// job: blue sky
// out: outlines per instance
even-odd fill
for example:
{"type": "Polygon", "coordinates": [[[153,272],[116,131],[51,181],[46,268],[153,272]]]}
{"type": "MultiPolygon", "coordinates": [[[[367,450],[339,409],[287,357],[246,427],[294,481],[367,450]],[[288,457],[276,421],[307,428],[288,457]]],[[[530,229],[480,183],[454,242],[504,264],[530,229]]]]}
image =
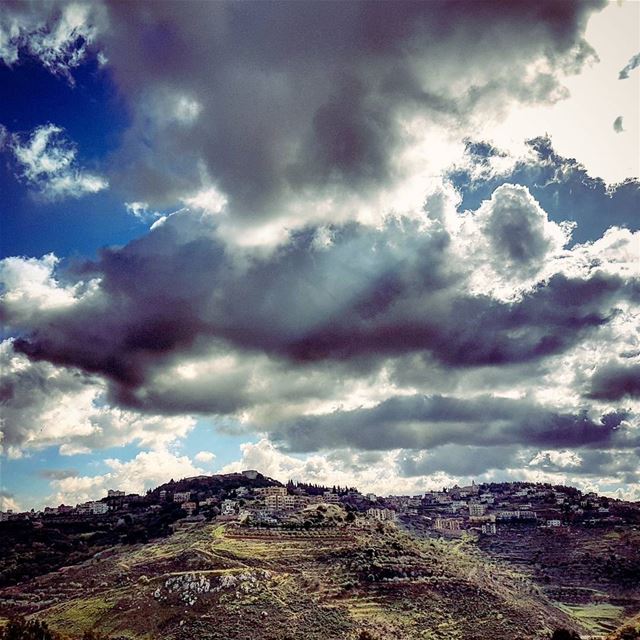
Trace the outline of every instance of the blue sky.
{"type": "Polygon", "coordinates": [[[0,143],[2,342],[2,498],[5,509],[97,498],[115,485],[139,492],[171,477],[255,467],[275,477],[354,485],[380,492],[413,492],[457,481],[507,479],[563,482],[629,497],[638,481],[640,345],[634,327],[640,317],[638,139],[640,5],[633,3],[580,3],[561,16],[521,2],[476,13],[473,3],[459,10],[446,3],[396,4],[393,15],[377,3],[307,3],[287,12],[281,3],[178,3],[111,5],[96,1],[0,6],[0,143]]]}

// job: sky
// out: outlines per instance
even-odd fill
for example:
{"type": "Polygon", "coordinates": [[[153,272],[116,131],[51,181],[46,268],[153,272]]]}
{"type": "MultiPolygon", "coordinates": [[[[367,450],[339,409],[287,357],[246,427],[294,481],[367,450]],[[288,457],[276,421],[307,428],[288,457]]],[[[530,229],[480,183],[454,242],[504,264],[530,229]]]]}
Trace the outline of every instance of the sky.
{"type": "Polygon", "coordinates": [[[573,0],[338,2],[95,2],[5,2],[0,5],[0,289],[2,297],[0,509],[28,509],[100,498],[111,488],[140,492],[173,478],[254,468],[277,479],[348,485],[382,494],[413,494],[458,483],[500,481],[553,482],[627,499],[640,499],[640,1],[573,0]]]}

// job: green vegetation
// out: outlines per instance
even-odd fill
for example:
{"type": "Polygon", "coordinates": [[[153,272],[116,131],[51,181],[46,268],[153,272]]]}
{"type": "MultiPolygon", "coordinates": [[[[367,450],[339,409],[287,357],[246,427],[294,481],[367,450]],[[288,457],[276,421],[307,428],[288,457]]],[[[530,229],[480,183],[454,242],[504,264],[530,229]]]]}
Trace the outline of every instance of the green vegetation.
{"type": "Polygon", "coordinates": [[[113,637],[152,640],[164,637],[206,640],[278,640],[377,639],[485,640],[490,637],[517,640],[548,640],[553,628],[579,629],[583,627],[552,605],[519,573],[486,563],[478,550],[468,541],[419,540],[390,526],[378,530],[356,529],[345,525],[311,530],[258,529],[204,524],[177,531],[173,536],[152,543],[117,547],[73,567],[35,579],[24,591],[11,587],[18,611],[46,621],[53,632],[79,638],[84,633],[99,631],[113,637]]]}
{"type": "Polygon", "coordinates": [[[9,620],[6,625],[0,628],[0,640],[77,640],[107,640],[111,640],[107,636],[95,631],[88,631],[82,634],[82,636],[74,638],[65,634],[58,633],[49,628],[49,625],[45,622],[37,620],[26,620],[22,618],[9,620]]]}

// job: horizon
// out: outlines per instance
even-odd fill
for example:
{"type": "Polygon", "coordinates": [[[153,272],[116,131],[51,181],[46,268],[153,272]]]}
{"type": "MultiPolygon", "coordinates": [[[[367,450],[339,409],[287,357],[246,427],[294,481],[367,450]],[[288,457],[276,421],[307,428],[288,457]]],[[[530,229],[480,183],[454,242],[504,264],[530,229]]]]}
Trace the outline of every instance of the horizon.
{"type": "MultiPolygon", "coordinates": [[[[290,478],[284,481],[263,474],[258,470],[244,470],[222,474],[214,473],[180,478],[176,481],[172,478],[154,487],[147,488],[144,493],[124,492],[124,497],[134,496],[143,497],[156,491],[161,487],[172,483],[177,484],[183,482],[208,478],[243,475],[248,471],[255,471],[264,478],[285,487],[292,483],[297,487],[301,485],[324,488],[329,490],[342,489],[349,492],[354,491],[363,496],[375,495],[379,498],[384,499],[398,497],[412,497],[425,496],[429,494],[455,492],[456,489],[466,489],[475,485],[479,487],[504,484],[509,485],[518,485],[571,489],[575,490],[582,495],[587,494],[576,487],[564,484],[553,484],[541,482],[515,481],[500,481],[476,483],[473,479],[469,485],[458,486],[459,484],[421,491],[414,495],[389,493],[377,495],[357,487],[311,483],[302,479],[296,480],[290,478]]],[[[65,506],[80,506],[86,503],[76,503],[76,505],[50,504],[43,504],[38,508],[33,507],[29,510],[18,512],[10,510],[8,511],[15,514],[36,512],[41,513],[47,508],[53,508],[65,506]]],[[[615,501],[638,503],[640,500],[627,500],[614,496],[592,492],[597,495],[615,501]]],[[[106,490],[105,495],[86,502],[101,501],[109,498],[108,493],[122,491],[117,487],[111,487],[106,490]]]]}
{"type": "Polygon", "coordinates": [[[444,486],[520,481],[565,485],[617,499],[640,500],[640,156],[640,2],[471,2],[204,2],[55,2],[0,4],[0,186],[1,194],[0,511],[95,500],[111,486],[140,494],[172,477],[221,474],[248,469],[311,483],[350,486],[378,494],[411,495],[444,486]]]}

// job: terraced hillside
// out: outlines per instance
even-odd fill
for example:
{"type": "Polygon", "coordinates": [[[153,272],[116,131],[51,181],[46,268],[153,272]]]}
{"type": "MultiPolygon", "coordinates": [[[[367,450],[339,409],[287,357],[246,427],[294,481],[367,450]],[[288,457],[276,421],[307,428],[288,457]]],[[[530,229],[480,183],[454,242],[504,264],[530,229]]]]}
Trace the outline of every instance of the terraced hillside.
{"type": "Polygon", "coordinates": [[[370,531],[348,527],[287,532],[202,524],[178,531],[172,537],[148,544],[109,549],[76,566],[66,568],[0,591],[0,615],[24,614],[46,620],[54,629],[76,637],[89,628],[124,638],[199,640],[382,639],[484,640],[488,638],[527,639],[548,638],[552,629],[562,626],[583,631],[567,614],[554,607],[533,584],[516,573],[483,562],[479,554],[466,544],[431,540],[418,540],[394,529],[370,531]]]}
{"type": "Polygon", "coordinates": [[[572,528],[571,532],[548,529],[514,529],[502,535],[482,538],[479,542],[480,548],[504,566],[510,566],[540,586],[546,595],[583,624],[591,634],[600,636],[616,628],[624,619],[640,611],[640,531],[633,529],[572,528]]]}

